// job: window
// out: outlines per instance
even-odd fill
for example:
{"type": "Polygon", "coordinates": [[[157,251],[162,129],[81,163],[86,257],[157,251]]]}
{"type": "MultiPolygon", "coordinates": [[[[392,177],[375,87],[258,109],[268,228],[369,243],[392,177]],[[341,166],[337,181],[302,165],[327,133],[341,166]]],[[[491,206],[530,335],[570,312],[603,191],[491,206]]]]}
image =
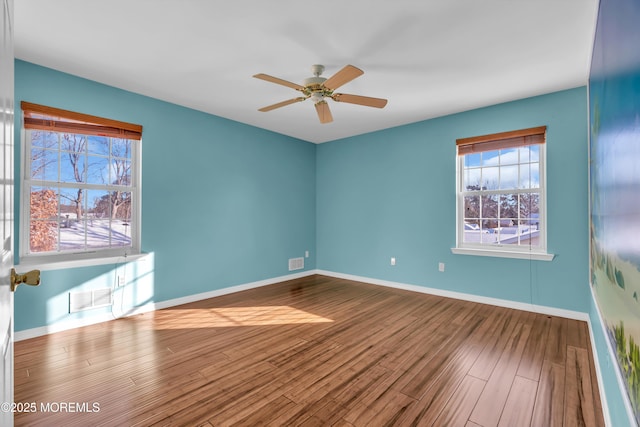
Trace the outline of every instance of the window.
{"type": "Polygon", "coordinates": [[[457,247],[452,252],[459,253],[551,260],[553,256],[546,253],[545,176],[544,170],[546,126],[528,129],[456,140],[458,154],[457,205],[457,247]]]}
{"type": "Polygon", "coordinates": [[[140,253],[140,156],[141,126],[23,102],[24,134],[22,184],[21,239],[20,252],[23,259],[37,259],[41,262],[128,255],[140,253]]]}

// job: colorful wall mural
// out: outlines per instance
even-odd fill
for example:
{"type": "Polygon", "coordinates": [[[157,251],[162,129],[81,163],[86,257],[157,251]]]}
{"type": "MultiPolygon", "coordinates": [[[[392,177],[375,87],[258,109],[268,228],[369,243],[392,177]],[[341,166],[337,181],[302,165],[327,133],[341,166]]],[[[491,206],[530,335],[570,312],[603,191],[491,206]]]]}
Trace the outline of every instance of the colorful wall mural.
{"type": "Polygon", "coordinates": [[[591,285],[612,346],[616,354],[617,364],[625,386],[636,422],[640,422],[640,24],[640,2],[636,0],[601,0],[592,60],[589,87],[591,139],[590,145],[591,265],[591,285]]]}

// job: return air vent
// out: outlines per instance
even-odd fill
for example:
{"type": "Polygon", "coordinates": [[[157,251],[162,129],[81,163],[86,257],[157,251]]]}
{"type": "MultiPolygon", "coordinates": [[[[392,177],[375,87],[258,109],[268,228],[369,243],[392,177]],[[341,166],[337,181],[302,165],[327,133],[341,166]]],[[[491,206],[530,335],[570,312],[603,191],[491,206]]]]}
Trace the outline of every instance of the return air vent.
{"type": "Polygon", "coordinates": [[[79,292],[73,292],[69,293],[69,312],[72,313],[91,309],[101,307],[112,305],[112,290],[109,288],[100,288],[95,290],[79,292]]]}
{"type": "Polygon", "coordinates": [[[303,256],[298,258],[293,258],[289,259],[289,271],[304,269],[304,260],[303,256]]]}

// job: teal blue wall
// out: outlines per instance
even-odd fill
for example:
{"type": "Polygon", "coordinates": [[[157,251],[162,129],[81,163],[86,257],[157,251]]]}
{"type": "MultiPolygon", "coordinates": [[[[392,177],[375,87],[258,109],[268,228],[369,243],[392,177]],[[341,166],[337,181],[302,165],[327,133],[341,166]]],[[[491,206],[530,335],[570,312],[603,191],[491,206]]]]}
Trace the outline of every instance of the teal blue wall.
{"type": "MultiPolygon", "coordinates": [[[[305,249],[312,253],[305,263],[306,270],[315,269],[315,157],[316,145],[250,126],[125,91],[17,60],[15,66],[15,98],[17,107],[21,100],[143,125],[142,160],[142,250],[153,254],[150,260],[127,265],[124,308],[145,302],[158,302],[289,274],[288,258],[304,256],[305,249]]],[[[21,287],[15,296],[15,330],[19,331],[77,318],[68,314],[68,292],[73,289],[113,286],[118,269],[126,268],[120,264],[43,272],[40,288],[21,287]]],[[[16,114],[16,147],[20,146],[20,114],[16,114]]],[[[16,178],[20,172],[19,150],[16,150],[16,178]]],[[[81,316],[105,314],[97,309],[85,312],[81,316]]]]}
{"type": "Polygon", "coordinates": [[[584,312],[588,312],[588,255],[587,96],[586,87],[574,89],[479,109],[319,145],[317,152],[317,268],[331,271],[584,312]],[[552,262],[459,255],[452,254],[450,249],[456,245],[456,155],[455,140],[460,138],[533,127],[547,125],[548,251],[557,255],[552,262]],[[445,272],[438,272],[438,262],[445,262],[445,272]],[[397,266],[390,266],[390,257],[397,257],[397,266]]]}

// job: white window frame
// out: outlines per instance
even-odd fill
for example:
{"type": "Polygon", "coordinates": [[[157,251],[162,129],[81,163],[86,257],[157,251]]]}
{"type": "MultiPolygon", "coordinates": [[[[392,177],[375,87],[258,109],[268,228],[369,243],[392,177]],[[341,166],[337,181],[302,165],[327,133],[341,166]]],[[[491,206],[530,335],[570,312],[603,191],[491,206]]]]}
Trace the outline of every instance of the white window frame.
{"type": "MultiPolygon", "coordinates": [[[[22,167],[20,177],[20,220],[19,237],[20,241],[19,264],[45,270],[93,265],[108,264],[116,262],[131,261],[142,258],[145,254],[141,253],[141,205],[142,187],[141,160],[142,140],[130,139],[131,145],[131,185],[127,187],[73,182],[67,183],[45,181],[31,178],[31,130],[23,127],[21,134],[21,151],[22,167]],[[61,251],[42,253],[33,253],[29,252],[30,244],[30,190],[32,186],[48,186],[62,188],[81,188],[89,190],[100,190],[109,191],[114,189],[125,190],[132,193],[130,226],[131,246],[104,248],[91,248],[86,246],[84,250],[72,251],[61,251]]],[[[61,134],[70,132],[57,132],[61,134]]]]}
{"type": "MultiPolygon", "coordinates": [[[[456,247],[451,249],[452,253],[456,254],[486,256],[523,259],[549,261],[553,260],[554,254],[547,253],[547,240],[546,187],[547,183],[546,176],[546,143],[540,144],[529,144],[539,146],[539,188],[534,191],[539,193],[539,222],[540,226],[539,243],[537,247],[522,245],[487,243],[464,242],[464,227],[465,223],[464,196],[472,193],[464,190],[465,155],[459,155],[456,150],[456,247]]],[[[531,193],[531,189],[506,189],[504,190],[480,190],[472,191],[473,195],[480,196],[531,193]]]]}

